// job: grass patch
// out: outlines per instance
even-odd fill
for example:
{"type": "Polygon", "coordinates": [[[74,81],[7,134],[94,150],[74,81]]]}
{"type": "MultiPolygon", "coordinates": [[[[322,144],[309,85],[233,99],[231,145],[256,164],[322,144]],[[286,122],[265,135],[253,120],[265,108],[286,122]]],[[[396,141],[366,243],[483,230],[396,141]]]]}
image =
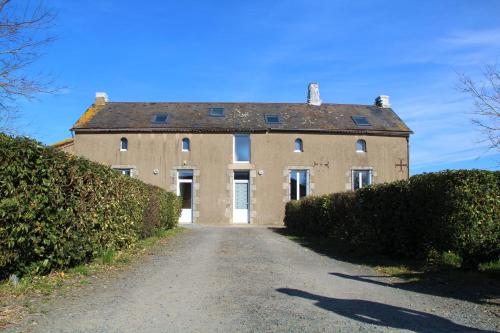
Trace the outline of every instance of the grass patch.
{"type": "Polygon", "coordinates": [[[415,272],[408,267],[409,266],[403,265],[400,265],[396,266],[376,266],[375,269],[380,272],[386,275],[395,276],[406,276],[414,273],[415,272]]]}
{"type": "Polygon", "coordinates": [[[64,271],[53,272],[44,276],[31,276],[27,275],[20,278],[18,284],[14,285],[7,280],[0,282],[0,329],[9,325],[14,324],[20,320],[25,314],[30,313],[30,304],[32,300],[42,296],[42,302],[46,300],[43,296],[47,296],[64,289],[68,289],[85,285],[92,284],[88,277],[93,277],[116,269],[123,268],[142,256],[148,254],[155,246],[164,242],[170,238],[187,230],[181,227],[177,227],[172,229],[164,230],[158,232],[153,236],[142,240],[136,243],[133,247],[119,251],[105,251],[93,261],[87,264],[79,265],[68,269],[64,271]]]}
{"type": "Polygon", "coordinates": [[[495,275],[499,278],[500,278],[500,259],[498,259],[498,260],[482,264],[480,264],[479,269],[481,271],[486,272],[490,274],[495,275]]]}
{"type": "Polygon", "coordinates": [[[67,272],[71,274],[76,274],[84,276],[88,276],[90,273],[90,272],[89,268],[85,265],[78,265],[78,266],[68,269],[67,272]]]}
{"type": "Polygon", "coordinates": [[[117,253],[115,250],[110,249],[103,252],[97,257],[96,261],[103,265],[110,264],[114,263],[114,259],[117,253]]]}

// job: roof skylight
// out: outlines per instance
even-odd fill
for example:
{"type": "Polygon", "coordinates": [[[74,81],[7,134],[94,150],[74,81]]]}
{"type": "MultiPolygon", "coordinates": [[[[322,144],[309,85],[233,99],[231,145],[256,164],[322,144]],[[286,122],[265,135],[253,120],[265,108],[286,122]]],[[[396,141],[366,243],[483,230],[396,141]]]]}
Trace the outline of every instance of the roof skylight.
{"type": "Polygon", "coordinates": [[[279,115],[265,115],[265,122],[268,124],[280,124],[282,123],[281,119],[279,115]]]}
{"type": "Polygon", "coordinates": [[[371,124],[365,116],[352,116],[352,119],[357,126],[371,126],[371,124]]]}
{"type": "Polygon", "coordinates": [[[220,107],[212,107],[214,108],[209,108],[209,116],[214,117],[224,117],[224,108],[220,107]]]}
{"type": "Polygon", "coordinates": [[[155,114],[152,120],[152,123],[155,124],[164,124],[168,123],[168,120],[169,118],[167,113],[158,113],[160,114],[155,114]]]}

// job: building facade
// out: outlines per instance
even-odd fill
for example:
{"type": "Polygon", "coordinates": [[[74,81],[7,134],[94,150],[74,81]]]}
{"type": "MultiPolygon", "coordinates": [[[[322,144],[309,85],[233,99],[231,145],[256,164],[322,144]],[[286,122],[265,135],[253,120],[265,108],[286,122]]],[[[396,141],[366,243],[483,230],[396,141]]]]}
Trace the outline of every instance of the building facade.
{"type": "Polygon", "coordinates": [[[124,174],[177,193],[183,198],[182,223],[226,224],[241,223],[276,225],[282,224],[286,202],[306,196],[351,190],[371,184],[406,179],[409,174],[409,136],[412,132],[389,107],[387,97],[379,98],[376,105],[355,105],[321,104],[317,88],[313,84],[308,103],[138,103],[108,102],[106,95],[98,94],[95,102],[73,127],[74,139],[59,145],[62,150],[106,164],[124,174]]]}

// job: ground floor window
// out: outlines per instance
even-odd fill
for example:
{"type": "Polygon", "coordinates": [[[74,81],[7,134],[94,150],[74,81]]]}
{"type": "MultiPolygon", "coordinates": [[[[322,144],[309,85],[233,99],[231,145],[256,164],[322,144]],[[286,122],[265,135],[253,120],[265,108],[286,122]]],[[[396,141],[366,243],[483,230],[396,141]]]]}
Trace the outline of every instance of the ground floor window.
{"type": "Polygon", "coordinates": [[[309,184],[308,186],[309,179],[308,170],[290,170],[290,200],[298,200],[308,195],[309,189],[309,184]]]}
{"type": "Polygon", "coordinates": [[[372,171],[370,170],[352,170],[352,187],[354,190],[365,187],[371,184],[372,182],[372,171]]]}
{"type": "Polygon", "coordinates": [[[132,176],[132,169],[130,168],[115,168],[115,170],[116,170],[122,174],[130,177],[132,176]]]}

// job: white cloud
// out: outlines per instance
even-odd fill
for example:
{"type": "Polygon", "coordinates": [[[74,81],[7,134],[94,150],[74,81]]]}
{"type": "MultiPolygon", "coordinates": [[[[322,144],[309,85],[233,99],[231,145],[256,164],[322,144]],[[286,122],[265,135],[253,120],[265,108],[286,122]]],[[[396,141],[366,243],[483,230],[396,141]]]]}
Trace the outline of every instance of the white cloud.
{"type": "Polygon", "coordinates": [[[492,29],[488,30],[460,31],[443,36],[438,37],[434,40],[426,41],[426,44],[409,51],[401,60],[402,63],[412,63],[431,64],[446,65],[455,67],[474,66],[498,62],[500,59],[500,29],[492,29]]]}
{"type": "Polygon", "coordinates": [[[459,48],[473,46],[500,46],[500,29],[492,29],[490,30],[486,30],[466,31],[458,32],[450,36],[441,38],[438,41],[446,45],[453,47],[459,48]]]}

